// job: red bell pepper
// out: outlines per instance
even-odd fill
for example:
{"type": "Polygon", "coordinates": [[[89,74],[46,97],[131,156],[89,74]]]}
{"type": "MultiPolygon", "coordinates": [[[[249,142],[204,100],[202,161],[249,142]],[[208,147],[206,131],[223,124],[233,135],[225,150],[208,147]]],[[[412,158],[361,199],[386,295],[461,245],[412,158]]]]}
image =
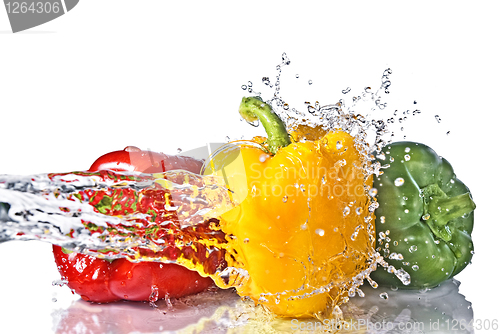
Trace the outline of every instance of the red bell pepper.
{"type": "MultiPolygon", "coordinates": [[[[58,269],[63,279],[67,281],[67,285],[84,300],[93,302],[104,303],[120,300],[147,301],[154,301],[165,296],[176,298],[187,295],[201,292],[214,285],[211,278],[201,276],[196,272],[173,263],[145,262],[131,262],[126,259],[118,259],[111,261],[84,254],[66,251],[59,246],[53,245],[53,252],[58,269]]],[[[143,151],[130,145],[123,150],[109,153],[102,156],[93,163],[89,171],[95,171],[107,169],[117,171],[133,171],[145,173],[155,173],[178,169],[199,173],[203,162],[188,157],[174,156],[148,151],[143,151]]]]}

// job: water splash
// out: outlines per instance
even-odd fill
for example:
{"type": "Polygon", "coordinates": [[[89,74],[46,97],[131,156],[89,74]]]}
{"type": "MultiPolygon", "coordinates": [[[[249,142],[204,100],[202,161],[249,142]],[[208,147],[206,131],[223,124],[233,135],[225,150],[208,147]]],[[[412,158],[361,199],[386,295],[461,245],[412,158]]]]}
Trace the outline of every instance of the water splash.
{"type": "MultiPolygon", "coordinates": [[[[243,268],[226,265],[226,253],[234,253],[231,243],[221,230],[217,217],[235,205],[222,179],[177,171],[151,175],[104,171],[93,173],[44,174],[23,177],[11,176],[0,176],[0,216],[0,240],[44,240],[70,249],[104,258],[125,257],[133,261],[145,260],[150,261],[175,262],[214,278],[218,285],[224,287],[244,285],[249,275],[243,268]],[[134,208],[129,213],[125,208],[134,208]]],[[[277,67],[276,81],[272,83],[270,77],[262,77],[262,84],[274,90],[272,97],[267,101],[284,121],[290,133],[304,126],[327,132],[341,130],[355,137],[355,147],[363,158],[362,166],[356,166],[364,171],[364,185],[385,166],[373,162],[373,155],[383,155],[382,148],[390,143],[394,134],[389,125],[403,123],[410,112],[406,111],[400,119],[373,119],[360,110],[386,110],[387,106],[382,94],[389,94],[391,69],[384,70],[378,90],[367,86],[351,99],[340,99],[337,103],[323,105],[318,102],[305,102],[306,111],[291,107],[281,95],[280,79],[283,68],[291,64],[285,52],[280,63],[277,67]]],[[[260,297],[267,300],[281,301],[285,298],[304,299],[336,289],[340,292],[335,301],[335,309],[354,295],[359,294],[359,288],[366,279],[374,288],[378,285],[368,276],[380,265],[388,267],[382,256],[373,247],[367,251],[365,269],[339,287],[334,282],[260,297]]],[[[363,223],[342,237],[348,243],[357,239],[362,234],[367,236],[369,243],[375,245],[375,229],[371,216],[377,206],[374,187],[366,186],[364,190],[369,200],[367,213],[355,210],[363,223]]],[[[390,268],[403,282],[409,281],[409,274],[401,269],[390,268]]],[[[259,95],[251,80],[240,87],[248,93],[259,95]]],[[[323,238],[332,231],[318,230],[314,233],[323,238]]],[[[344,216],[352,215],[350,207],[345,206],[344,216]]],[[[345,95],[351,92],[351,87],[340,92],[345,95]]],[[[282,202],[292,205],[288,199],[284,197],[282,202]]],[[[303,231],[309,227],[305,220],[303,231]]],[[[152,299],[158,298],[152,290],[152,299]]],[[[337,144],[338,151],[343,148],[337,144]]]]}
{"type": "Polygon", "coordinates": [[[125,257],[133,261],[144,260],[180,263],[209,275],[224,269],[224,251],[221,246],[225,244],[224,234],[217,228],[217,218],[221,212],[233,207],[222,180],[208,176],[202,176],[183,171],[173,171],[155,174],[145,174],[125,172],[100,171],[22,176],[0,176],[0,200],[1,210],[0,240],[41,240],[62,246],[76,251],[110,259],[125,257]]]}

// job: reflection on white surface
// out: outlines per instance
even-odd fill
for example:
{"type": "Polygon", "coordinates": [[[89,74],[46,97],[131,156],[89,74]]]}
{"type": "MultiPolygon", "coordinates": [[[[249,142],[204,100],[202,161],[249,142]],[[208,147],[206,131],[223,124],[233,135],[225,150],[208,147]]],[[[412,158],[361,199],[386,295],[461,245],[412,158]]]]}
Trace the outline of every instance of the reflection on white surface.
{"type": "MultiPolygon", "coordinates": [[[[252,333],[256,332],[271,333],[322,333],[333,328],[333,324],[328,321],[319,322],[308,319],[276,319],[260,308],[253,307],[251,303],[243,302],[233,290],[216,290],[167,302],[163,300],[158,301],[155,307],[139,302],[122,302],[107,304],[95,304],[78,300],[73,302],[68,308],[54,309],[52,313],[55,332],[59,334],[144,333],[252,333]]],[[[473,329],[470,325],[473,320],[472,306],[459,291],[459,282],[455,280],[448,280],[436,288],[426,291],[402,290],[395,291],[382,287],[374,289],[369,286],[363,287],[365,297],[356,297],[343,307],[346,321],[352,327],[341,327],[341,333],[474,333],[473,329]]]]}
{"type": "Polygon", "coordinates": [[[202,293],[177,300],[173,300],[168,303],[164,300],[159,300],[154,308],[149,303],[124,301],[107,304],[97,304],[78,300],[72,303],[68,309],[55,309],[52,314],[54,322],[55,333],[61,334],[106,333],[176,333],[181,330],[183,332],[224,333],[229,324],[235,323],[234,319],[230,319],[228,311],[235,309],[235,305],[240,299],[233,290],[216,290],[202,293]]]}
{"type": "Polygon", "coordinates": [[[454,279],[443,282],[440,286],[426,291],[404,290],[395,290],[385,287],[374,289],[367,287],[362,289],[366,296],[353,298],[347,308],[351,314],[360,315],[373,324],[371,332],[376,333],[470,333],[474,332],[472,325],[473,319],[473,313],[472,306],[459,291],[460,282],[454,279]]]}

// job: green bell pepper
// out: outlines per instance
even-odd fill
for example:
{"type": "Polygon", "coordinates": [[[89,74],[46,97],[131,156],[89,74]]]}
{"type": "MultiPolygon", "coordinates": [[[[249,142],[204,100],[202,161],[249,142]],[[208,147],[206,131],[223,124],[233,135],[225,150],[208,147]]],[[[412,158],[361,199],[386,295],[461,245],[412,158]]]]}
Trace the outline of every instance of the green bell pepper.
{"type": "Polygon", "coordinates": [[[439,156],[428,146],[412,142],[396,142],[385,147],[377,160],[381,165],[382,174],[374,178],[374,186],[377,190],[377,199],[379,206],[376,210],[376,229],[378,236],[377,249],[389,264],[387,268],[381,267],[370,276],[379,284],[410,289],[419,289],[433,287],[459,273],[470,263],[473,253],[471,234],[473,227],[473,211],[475,207],[468,188],[455,176],[452,166],[447,160],[439,156]]]}

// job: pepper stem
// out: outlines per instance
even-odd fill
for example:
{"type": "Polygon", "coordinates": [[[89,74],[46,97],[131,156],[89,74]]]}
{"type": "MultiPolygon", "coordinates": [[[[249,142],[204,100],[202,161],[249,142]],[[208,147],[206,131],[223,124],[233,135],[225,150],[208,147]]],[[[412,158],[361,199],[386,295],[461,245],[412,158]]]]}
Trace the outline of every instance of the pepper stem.
{"type": "Polygon", "coordinates": [[[257,120],[262,124],[267,134],[268,138],[267,142],[271,153],[274,154],[282,147],[288,146],[291,142],[285,126],[283,122],[273,110],[271,106],[263,101],[260,97],[256,96],[257,97],[244,97],[240,105],[239,112],[244,119],[249,122],[253,122],[257,120]]]}
{"type": "Polygon", "coordinates": [[[451,240],[451,231],[447,225],[452,220],[460,217],[473,211],[477,207],[471,197],[470,192],[465,193],[454,197],[449,197],[440,189],[438,185],[432,184],[423,189],[424,205],[424,214],[423,218],[427,223],[435,235],[444,240],[447,241],[451,240]]]}

